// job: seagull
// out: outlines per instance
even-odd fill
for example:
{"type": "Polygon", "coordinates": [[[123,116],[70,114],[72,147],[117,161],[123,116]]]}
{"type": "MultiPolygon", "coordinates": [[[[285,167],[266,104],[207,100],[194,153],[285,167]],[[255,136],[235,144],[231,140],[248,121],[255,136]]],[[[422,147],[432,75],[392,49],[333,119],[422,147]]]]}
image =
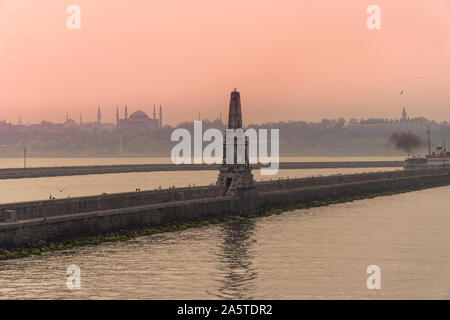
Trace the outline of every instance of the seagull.
{"type": "Polygon", "coordinates": [[[400,95],[403,95],[404,90],[403,89],[400,93],[400,95]]]}
{"type": "Polygon", "coordinates": [[[59,187],[55,187],[60,193],[64,192],[64,189],[60,189],[59,187]]]}

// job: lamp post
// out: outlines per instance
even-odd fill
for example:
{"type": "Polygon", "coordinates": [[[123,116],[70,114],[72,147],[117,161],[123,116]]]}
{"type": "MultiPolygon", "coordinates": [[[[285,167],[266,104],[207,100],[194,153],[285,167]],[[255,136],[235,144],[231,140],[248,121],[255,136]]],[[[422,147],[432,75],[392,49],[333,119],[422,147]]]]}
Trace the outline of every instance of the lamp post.
{"type": "Polygon", "coordinates": [[[26,150],[26,146],[25,144],[24,151],[24,168],[26,168],[26,154],[27,148],[26,150]]]}
{"type": "Polygon", "coordinates": [[[445,140],[443,143],[441,155],[443,155],[443,169],[445,169],[446,165],[447,149],[446,151],[445,140]]]}

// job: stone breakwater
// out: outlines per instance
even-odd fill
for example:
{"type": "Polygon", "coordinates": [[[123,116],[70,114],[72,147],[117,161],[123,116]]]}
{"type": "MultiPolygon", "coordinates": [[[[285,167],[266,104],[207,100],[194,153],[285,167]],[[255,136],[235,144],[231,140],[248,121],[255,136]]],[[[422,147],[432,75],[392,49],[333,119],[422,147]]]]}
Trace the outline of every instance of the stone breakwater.
{"type": "MultiPolygon", "coordinates": [[[[138,164],[136,165],[101,165],[97,166],[45,167],[17,168],[0,169],[0,179],[13,179],[32,178],[47,177],[66,176],[79,175],[102,174],[163,171],[179,171],[218,170],[221,165],[193,164],[183,164],[179,165],[171,164],[138,164]]],[[[282,162],[278,165],[280,169],[311,169],[340,168],[362,168],[403,167],[403,161],[351,161],[349,162],[282,162]]],[[[252,165],[253,169],[259,169],[262,165],[257,164],[252,165]]]]}
{"type": "Polygon", "coordinates": [[[0,205],[0,249],[8,249],[18,247],[38,247],[48,243],[104,234],[159,227],[179,225],[225,218],[237,215],[244,216],[259,214],[272,209],[302,207],[342,200],[420,189],[450,184],[450,169],[444,169],[397,171],[281,180],[256,183],[255,188],[232,196],[218,196],[220,190],[214,186],[180,188],[113,194],[57,200],[37,201],[0,205]]]}

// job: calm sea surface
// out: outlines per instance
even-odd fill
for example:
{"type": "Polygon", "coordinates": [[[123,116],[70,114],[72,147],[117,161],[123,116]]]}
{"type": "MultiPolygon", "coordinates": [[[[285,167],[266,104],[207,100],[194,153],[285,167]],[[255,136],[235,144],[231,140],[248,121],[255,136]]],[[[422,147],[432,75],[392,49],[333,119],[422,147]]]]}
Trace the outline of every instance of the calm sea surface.
{"type": "MultiPolygon", "coordinates": [[[[207,299],[230,298],[255,299],[361,298],[450,299],[450,186],[306,210],[286,212],[281,215],[139,238],[132,241],[89,246],[17,260],[0,261],[0,298],[79,299],[121,298],[145,299],[207,299]],[[81,268],[81,289],[72,291],[66,288],[66,270],[72,264],[81,268]],[[368,290],[365,283],[369,276],[366,272],[368,265],[378,265],[381,269],[381,290],[368,290]]],[[[9,180],[0,180],[0,203],[44,199],[50,194],[60,198],[93,194],[132,191],[138,188],[145,190],[168,186],[207,185],[215,182],[218,173],[214,171],[187,172],[156,172],[9,180]]],[[[380,170],[366,168],[358,169],[280,170],[278,175],[263,178],[298,177],[380,170]]],[[[54,163],[67,165],[74,159],[65,159],[54,163]]],[[[255,170],[255,178],[260,181],[259,171],[255,170]]],[[[91,159],[84,164],[91,164],[99,159],[91,159]]],[[[123,163],[134,163],[128,160],[123,163]]]]}
{"type": "Polygon", "coordinates": [[[306,210],[286,212],[281,215],[145,237],[126,242],[83,247],[65,251],[48,253],[41,256],[0,262],[0,298],[78,299],[123,298],[146,299],[207,299],[230,298],[257,299],[307,299],[311,298],[388,299],[450,299],[450,204],[449,200],[450,186],[306,210]],[[72,291],[66,288],[66,270],[72,264],[81,268],[81,289],[72,291]],[[368,265],[378,265],[381,270],[381,290],[368,290],[366,285],[368,265]]]}

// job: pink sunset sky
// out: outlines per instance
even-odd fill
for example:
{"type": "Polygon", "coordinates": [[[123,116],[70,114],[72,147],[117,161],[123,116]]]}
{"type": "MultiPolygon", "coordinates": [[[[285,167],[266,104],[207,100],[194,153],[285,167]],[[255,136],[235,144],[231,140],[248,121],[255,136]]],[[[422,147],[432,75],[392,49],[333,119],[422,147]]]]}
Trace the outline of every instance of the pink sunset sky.
{"type": "Polygon", "coordinates": [[[82,112],[84,121],[94,121],[99,104],[105,121],[114,122],[116,106],[120,106],[121,117],[125,103],[131,112],[139,108],[151,115],[154,104],[164,106],[164,123],[173,124],[196,119],[199,111],[202,118],[216,119],[221,111],[226,119],[230,91],[236,87],[241,93],[245,123],[256,123],[283,120],[300,120],[311,121],[342,116],[346,118],[376,117],[399,118],[403,105],[411,116],[424,116],[431,119],[450,121],[450,0],[272,0],[232,0],[224,1],[202,0],[38,0],[0,0],[0,118],[15,123],[21,114],[25,123],[37,123],[44,119],[59,122],[64,121],[67,113],[76,120],[82,112]],[[373,3],[381,8],[381,30],[372,31],[366,27],[367,7],[373,3]],[[71,3],[81,7],[81,30],[68,30],[66,9],[71,3]]]}

